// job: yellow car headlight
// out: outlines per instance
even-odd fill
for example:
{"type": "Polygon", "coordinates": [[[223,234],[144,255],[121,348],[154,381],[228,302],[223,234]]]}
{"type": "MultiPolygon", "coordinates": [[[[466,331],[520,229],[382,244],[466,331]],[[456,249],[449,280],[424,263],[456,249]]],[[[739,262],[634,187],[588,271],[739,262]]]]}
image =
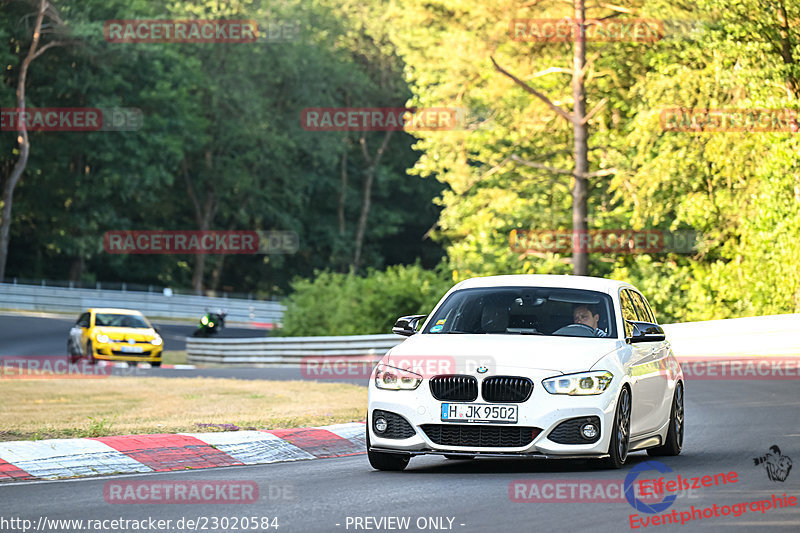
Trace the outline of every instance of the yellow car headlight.
{"type": "Polygon", "coordinates": [[[107,343],[109,342],[109,338],[107,335],[103,334],[97,334],[96,337],[96,341],[99,343],[107,343]]]}
{"type": "Polygon", "coordinates": [[[158,337],[154,337],[150,342],[153,346],[159,346],[163,343],[163,339],[162,338],[157,336],[158,337]]]}

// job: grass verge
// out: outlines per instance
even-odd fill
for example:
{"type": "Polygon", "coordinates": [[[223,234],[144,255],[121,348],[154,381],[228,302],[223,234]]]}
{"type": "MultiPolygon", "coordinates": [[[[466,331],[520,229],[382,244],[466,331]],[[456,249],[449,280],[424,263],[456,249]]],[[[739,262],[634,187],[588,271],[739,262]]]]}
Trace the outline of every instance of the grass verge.
{"type": "Polygon", "coordinates": [[[176,365],[177,364],[187,364],[187,354],[185,350],[181,351],[169,350],[164,350],[162,353],[162,364],[176,365]]]}
{"type": "Polygon", "coordinates": [[[365,420],[367,393],[365,388],[350,384],[297,381],[258,381],[211,378],[138,378],[110,377],[106,379],[74,379],[10,380],[2,382],[3,396],[10,401],[0,402],[0,441],[161,433],[222,431],[229,425],[245,428],[267,429],[312,426],[365,420]],[[197,426],[213,424],[218,427],[197,426]]]}

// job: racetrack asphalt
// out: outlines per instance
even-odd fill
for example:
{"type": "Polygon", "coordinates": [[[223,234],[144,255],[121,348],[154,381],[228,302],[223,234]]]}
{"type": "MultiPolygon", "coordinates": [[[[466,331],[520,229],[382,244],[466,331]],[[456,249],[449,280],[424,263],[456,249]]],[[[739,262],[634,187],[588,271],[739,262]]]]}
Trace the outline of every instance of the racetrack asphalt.
{"type": "MultiPolygon", "coordinates": [[[[631,529],[630,515],[653,516],[636,510],[626,501],[607,503],[567,501],[553,503],[511,501],[508,487],[516,480],[575,482],[586,480],[607,480],[621,483],[636,465],[656,458],[672,469],[673,473],[642,472],[641,477],[675,476],[696,477],[734,471],[738,476],[736,483],[697,489],[680,495],[665,513],[690,511],[691,507],[722,506],[771,498],[771,494],[800,497],[800,472],[795,467],[784,481],[770,481],[764,466],[755,464],[753,459],[764,455],[776,444],[784,456],[800,461],[800,380],[691,380],[686,385],[686,439],[683,453],[678,457],[652,458],[641,452],[633,453],[623,470],[603,470],[591,461],[494,459],[453,461],[438,457],[414,457],[405,472],[377,472],[368,465],[366,455],[275,464],[59,481],[0,483],[0,518],[26,518],[37,524],[40,518],[92,520],[117,519],[139,520],[151,518],[174,521],[162,531],[186,531],[186,520],[205,520],[206,531],[234,531],[232,517],[277,517],[280,532],[395,531],[432,531],[428,517],[441,518],[445,530],[481,533],[500,531],[536,532],[557,530],[615,532],[645,528],[631,529]],[[252,504],[118,504],[105,501],[103,489],[109,481],[251,481],[259,486],[259,499],[252,504]],[[410,517],[409,527],[396,529],[378,526],[364,517],[396,517],[410,517]],[[220,521],[213,529],[213,517],[227,519],[227,530],[220,521]],[[176,528],[179,519],[184,519],[183,529],[176,528]]],[[[762,512],[749,510],[741,516],[703,518],[683,525],[651,526],[645,530],[668,531],[797,531],[800,523],[800,506],[762,512]]],[[[75,528],[53,529],[47,531],[80,531],[75,528]]]]}

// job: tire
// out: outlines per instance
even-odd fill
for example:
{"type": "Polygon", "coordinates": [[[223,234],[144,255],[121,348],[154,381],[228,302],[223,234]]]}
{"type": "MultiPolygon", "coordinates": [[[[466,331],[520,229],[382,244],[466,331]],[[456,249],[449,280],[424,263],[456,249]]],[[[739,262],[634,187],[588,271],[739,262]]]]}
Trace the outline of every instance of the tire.
{"type": "Polygon", "coordinates": [[[603,464],[606,468],[613,469],[619,469],[624,465],[627,459],[629,449],[630,435],[631,393],[627,387],[623,387],[618,399],[611,439],[609,446],[608,453],[609,457],[605,459],[603,464]]]}
{"type": "Polygon", "coordinates": [[[410,456],[406,454],[396,454],[370,451],[369,431],[367,427],[366,432],[366,444],[368,452],[368,459],[372,467],[377,470],[386,471],[401,471],[405,469],[410,460],[410,456]]]}
{"type": "Polygon", "coordinates": [[[150,362],[151,367],[158,368],[156,367],[161,367],[162,362],[160,361],[156,361],[158,362],[150,362]]]}
{"type": "Polygon", "coordinates": [[[472,460],[476,457],[473,455],[468,456],[448,455],[444,455],[445,459],[452,460],[472,460]]]}
{"type": "Polygon", "coordinates": [[[681,453],[684,435],[685,420],[684,415],[684,392],[682,382],[679,382],[676,387],[673,399],[670,417],[670,423],[668,432],[664,444],[658,447],[647,449],[648,456],[676,456],[681,453]]]}
{"type": "Polygon", "coordinates": [[[97,361],[94,356],[93,350],[93,346],[91,341],[88,341],[86,346],[85,357],[87,361],[87,364],[94,365],[97,361]]]}
{"type": "Polygon", "coordinates": [[[67,342],[67,349],[68,359],[70,363],[76,363],[80,358],[80,354],[76,353],[71,337],[67,342]]]}

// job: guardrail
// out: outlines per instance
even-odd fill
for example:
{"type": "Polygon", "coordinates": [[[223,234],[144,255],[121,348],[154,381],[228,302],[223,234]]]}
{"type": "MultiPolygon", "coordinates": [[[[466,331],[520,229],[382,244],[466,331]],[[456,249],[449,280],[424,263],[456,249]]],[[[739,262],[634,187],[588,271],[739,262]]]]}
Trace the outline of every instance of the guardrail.
{"type": "Polygon", "coordinates": [[[670,324],[663,327],[676,355],[685,357],[706,356],[710,357],[723,356],[745,356],[752,355],[775,356],[800,354],[800,314],[786,314],[707,321],[670,324]]]}
{"type": "Polygon", "coordinates": [[[82,311],[91,307],[110,307],[136,309],[149,317],[156,317],[198,320],[207,310],[226,309],[228,323],[255,323],[267,326],[281,323],[284,307],[279,302],[269,301],[213,297],[129,291],[85,289],[58,287],[49,287],[3,283],[0,287],[0,308],[19,310],[74,313],[76,317],[82,311]]]}
{"type": "MultiPolygon", "coordinates": [[[[187,338],[187,358],[190,363],[289,365],[299,365],[306,357],[343,357],[354,360],[363,359],[372,360],[380,358],[390,349],[406,339],[400,335],[376,335],[265,338],[235,339],[197,338],[187,338]]],[[[800,355],[800,314],[791,314],[663,325],[676,356],[681,357],[712,356],[800,355]]]]}
{"type": "Polygon", "coordinates": [[[379,359],[390,349],[406,339],[397,335],[381,335],[331,336],[303,337],[253,338],[187,338],[187,358],[189,363],[243,364],[286,365],[298,365],[307,357],[344,357],[355,360],[362,359],[379,359]]]}

